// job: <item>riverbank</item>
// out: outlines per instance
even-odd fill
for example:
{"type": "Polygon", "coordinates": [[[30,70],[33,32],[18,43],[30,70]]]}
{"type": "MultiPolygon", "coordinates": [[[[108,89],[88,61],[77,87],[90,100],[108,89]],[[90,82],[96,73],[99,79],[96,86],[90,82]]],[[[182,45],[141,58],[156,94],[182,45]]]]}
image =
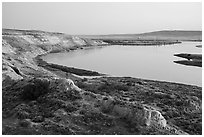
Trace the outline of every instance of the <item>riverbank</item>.
{"type": "Polygon", "coordinates": [[[179,64],[193,66],[202,67],[202,54],[195,54],[183,53],[179,53],[181,54],[177,54],[173,55],[175,56],[187,59],[188,60],[184,60],[174,61],[174,62],[179,64]]]}
{"type": "Polygon", "coordinates": [[[105,76],[105,74],[101,74],[95,71],[83,70],[85,69],[79,69],[77,68],[64,66],[50,63],[48,63],[41,58],[42,55],[38,56],[35,58],[36,62],[38,65],[39,66],[44,68],[50,71],[54,71],[56,70],[65,72],[70,73],[81,76],[105,76]]]}
{"type": "Polygon", "coordinates": [[[100,40],[104,42],[109,43],[111,45],[122,45],[127,46],[125,45],[131,46],[129,45],[136,46],[159,46],[166,45],[177,44],[181,43],[181,42],[177,40],[178,41],[170,40],[147,40],[149,39],[143,40],[138,40],[140,39],[136,40],[116,40],[112,39],[114,40],[108,39],[110,40],[96,39],[92,39],[95,40],[100,40]]]}
{"type": "Polygon", "coordinates": [[[147,134],[202,134],[202,110],[201,106],[202,98],[202,88],[200,87],[174,83],[146,80],[128,77],[105,77],[90,79],[75,77],[73,73],[77,74],[98,75],[100,73],[78,69],[71,69],[67,67],[53,64],[46,64],[44,61],[39,63],[38,56],[52,52],[67,51],[83,47],[103,45],[108,44],[101,41],[96,41],[77,37],[64,34],[38,31],[3,30],[2,43],[2,128],[3,134],[81,134],[147,134]]]}

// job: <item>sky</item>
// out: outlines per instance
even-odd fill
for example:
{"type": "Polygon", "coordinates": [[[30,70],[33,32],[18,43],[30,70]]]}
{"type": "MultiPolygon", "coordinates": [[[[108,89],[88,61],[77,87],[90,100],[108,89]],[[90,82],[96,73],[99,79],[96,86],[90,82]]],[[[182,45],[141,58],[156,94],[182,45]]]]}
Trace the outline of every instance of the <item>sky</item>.
{"type": "Polygon", "coordinates": [[[69,2],[63,3],[62,2],[54,3],[55,2],[45,3],[40,2],[38,3],[25,3],[20,2],[16,3],[12,2],[2,2],[2,28],[19,29],[24,29],[41,30],[55,32],[61,32],[69,34],[79,35],[114,34],[132,34],[155,31],[162,30],[202,30],[202,6],[201,2],[186,2],[180,3],[176,2],[174,3],[148,2],[144,3],[134,2],[130,3],[120,2],[106,2],[99,2],[95,3],[87,2],[82,3],[82,2],[73,3],[69,2]]]}

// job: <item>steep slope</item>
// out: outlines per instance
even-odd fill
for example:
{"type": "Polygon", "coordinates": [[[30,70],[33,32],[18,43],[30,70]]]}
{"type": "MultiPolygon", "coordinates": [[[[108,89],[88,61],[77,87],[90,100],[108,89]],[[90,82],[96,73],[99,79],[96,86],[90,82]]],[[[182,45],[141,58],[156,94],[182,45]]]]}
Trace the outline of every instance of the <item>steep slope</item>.
{"type": "Polygon", "coordinates": [[[2,128],[3,134],[88,134],[202,134],[202,114],[201,101],[202,95],[200,87],[193,86],[189,86],[181,84],[153,81],[144,80],[133,78],[118,78],[104,77],[92,79],[82,79],[74,76],[66,67],[60,68],[60,66],[54,68],[51,64],[39,60],[39,55],[44,55],[50,52],[60,52],[73,50],[87,46],[92,46],[107,45],[103,41],[86,39],[59,33],[55,33],[39,31],[32,31],[3,29],[2,40],[2,128]]]}
{"type": "Polygon", "coordinates": [[[80,38],[63,34],[45,32],[37,31],[15,31],[4,29],[3,28],[2,45],[2,50],[3,58],[2,62],[3,68],[3,81],[6,76],[11,75],[12,75],[12,78],[18,79],[22,78],[25,73],[25,75],[29,75],[32,73],[40,73],[42,68],[38,67],[34,61],[33,59],[39,55],[44,54],[51,52],[67,51],[79,48],[81,48],[84,46],[93,46],[105,44],[105,43],[98,41],[92,41],[84,39],[80,39],[80,38]],[[14,70],[18,70],[19,73],[15,73],[17,72],[14,70]]]}

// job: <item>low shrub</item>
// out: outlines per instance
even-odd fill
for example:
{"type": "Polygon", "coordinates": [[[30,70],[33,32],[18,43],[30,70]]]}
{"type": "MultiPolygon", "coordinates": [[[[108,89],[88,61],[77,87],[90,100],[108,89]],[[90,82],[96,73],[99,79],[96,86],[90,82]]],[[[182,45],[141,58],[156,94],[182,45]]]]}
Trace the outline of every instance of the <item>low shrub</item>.
{"type": "Polygon", "coordinates": [[[117,84],[113,83],[115,84],[111,83],[107,83],[103,84],[97,89],[105,92],[109,92],[114,90],[121,91],[121,90],[124,91],[128,91],[129,89],[130,88],[126,85],[118,83],[117,84]]]}
{"type": "Polygon", "coordinates": [[[49,82],[48,80],[34,79],[33,80],[23,87],[22,96],[21,95],[22,99],[27,100],[35,100],[40,96],[45,94],[49,92],[49,82]]]}

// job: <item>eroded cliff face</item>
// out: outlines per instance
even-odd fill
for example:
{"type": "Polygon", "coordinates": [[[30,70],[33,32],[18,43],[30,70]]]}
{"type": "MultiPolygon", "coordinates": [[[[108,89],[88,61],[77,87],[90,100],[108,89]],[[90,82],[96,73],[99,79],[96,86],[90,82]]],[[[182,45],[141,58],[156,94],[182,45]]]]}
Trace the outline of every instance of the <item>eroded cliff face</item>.
{"type": "Polygon", "coordinates": [[[22,79],[24,75],[28,75],[28,77],[31,73],[42,72],[46,72],[46,70],[42,70],[42,68],[38,67],[34,61],[33,59],[37,56],[51,52],[67,51],[79,48],[85,46],[94,46],[106,44],[107,43],[97,41],[93,41],[79,38],[80,37],[66,35],[64,34],[53,33],[38,31],[21,31],[9,30],[3,29],[2,40],[2,44],[3,64],[2,62],[3,68],[3,80],[8,76],[13,79],[22,79]],[[16,73],[15,69],[19,71],[19,73],[16,73]]]}
{"type": "Polygon", "coordinates": [[[39,55],[51,52],[67,51],[88,46],[95,46],[107,44],[101,41],[95,41],[58,33],[53,33],[37,31],[3,30],[2,39],[2,93],[3,121],[2,126],[3,130],[3,134],[189,134],[200,134],[200,129],[196,129],[192,132],[192,128],[187,128],[187,130],[174,121],[183,122],[179,118],[187,119],[190,114],[192,120],[197,119],[190,124],[196,125],[200,128],[202,112],[201,103],[201,88],[197,87],[178,84],[147,81],[130,78],[109,78],[109,77],[90,79],[82,79],[61,70],[51,70],[43,68],[37,65],[35,58],[39,55]],[[183,102],[187,97],[189,101],[182,105],[178,103],[183,102]],[[166,103],[173,101],[179,104],[166,103]],[[184,92],[186,95],[182,95],[184,92]],[[190,132],[184,132],[189,130],[190,132]]]}

